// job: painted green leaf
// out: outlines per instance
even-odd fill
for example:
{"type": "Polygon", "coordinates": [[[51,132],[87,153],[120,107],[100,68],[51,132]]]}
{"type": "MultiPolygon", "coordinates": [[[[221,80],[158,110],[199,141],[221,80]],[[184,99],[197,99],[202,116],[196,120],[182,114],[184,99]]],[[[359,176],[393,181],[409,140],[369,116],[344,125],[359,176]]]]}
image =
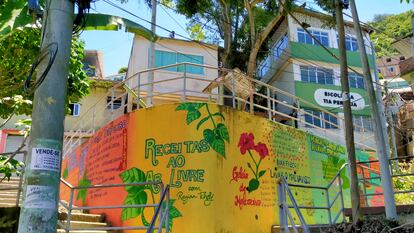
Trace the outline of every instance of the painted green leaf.
{"type": "Polygon", "coordinates": [[[260,183],[258,179],[253,178],[253,180],[252,178],[249,182],[249,184],[247,189],[249,193],[254,191],[258,189],[260,183]]]}
{"type": "MultiPolygon", "coordinates": [[[[124,201],[125,206],[126,205],[133,205],[146,204],[147,202],[147,194],[145,191],[141,190],[140,192],[136,193],[129,193],[124,201]]],[[[137,217],[142,213],[144,208],[140,207],[141,208],[127,208],[123,209],[122,214],[122,220],[124,221],[133,218],[137,217]]]]}
{"type": "Polygon", "coordinates": [[[350,188],[350,181],[346,174],[346,170],[345,169],[343,170],[342,171],[340,175],[342,180],[342,189],[346,189],[350,188]]]}
{"type": "Polygon", "coordinates": [[[220,112],[215,112],[217,113],[212,114],[212,116],[216,116],[221,117],[224,121],[225,119],[224,115],[220,112]]]}
{"type": "Polygon", "coordinates": [[[203,132],[204,138],[214,150],[218,153],[225,158],[225,144],[223,139],[212,130],[210,129],[205,129],[203,132]]]}
{"type": "MultiPolygon", "coordinates": [[[[123,182],[124,183],[131,183],[146,182],[146,176],[144,172],[139,169],[135,167],[132,168],[127,170],[126,170],[119,175],[123,182]]],[[[145,186],[126,186],[125,188],[128,193],[137,193],[145,189],[145,186]]]]}
{"type": "Polygon", "coordinates": [[[266,171],[264,170],[263,170],[259,172],[259,177],[258,175],[259,178],[263,176],[264,175],[266,171]]]}
{"type": "Polygon", "coordinates": [[[150,224],[151,223],[147,221],[144,214],[142,214],[141,217],[142,224],[145,226],[149,226],[150,224]]]}
{"type": "Polygon", "coordinates": [[[181,110],[185,110],[190,111],[197,110],[204,106],[205,104],[206,103],[201,103],[185,102],[187,103],[182,103],[177,106],[176,111],[181,110]]]}
{"type": "Polygon", "coordinates": [[[189,110],[187,113],[186,121],[187,125],[188,125],[194,121],[200,118],[201,116],[201,115],[200,111],[196,110],[189,110]]]}
{"type": "Polygon", "coordinates": [[[203,124],[208,120],[210,119],[210,116],[208,116],[206,117],[201,120],[200,121],[197,125],[196,127],[197,131],[201,126],[203,124]]]}
{"type": "Polygon", "coordinates": [[[117,31],[124,27],[126,32],[127,31],[143,37],[151,41],[156,41],[158,38],[158,36],[143,26],[127,19],[120,17],[112,15],[103,14],[97,13],[98,14],[93,13],[89,13],[88,18],[84,26],[84,30],[110,30],[117,31]]]}
{"type": "Polygon", "coordinates": [[[218,124],[217,125],[217,126],[215,130],[217,135],[221,136],[220,137],[228,142],[229,142],[229,134],[227,129],[225,125],[221,123],[220,123],[218,124]]]}
{"type": "MultiPolygon", "coordinates": [[[[77,200],[81,199],[82,200],[82,204],[85,205],[86,201],[87,191],[89,190],[85,189],[79,189],[78,192],[76,199],[77,200]]],[[[86,169],[84,173],[84,174],[81,180],[79,180],[78,186],[85,187],[89,187],[91,184],[90,180],[87,179],[87,174],[86,169]]]]}
{"type": "MultiPolygon", "coordinates": [[[[170,212],[169,219],[169,229],[171,230],[173,225],[173,221],[175,218],[182,217],[182,215],[180,211],[174,206],[175,200],[176,199],[170,199],[169,206],[169,214],[170,212]]],[[[163,206],[165,208],[166,203],[164,201],[163,206]]]]}
{"type": "Polygon", "coordinates": [[[63,179],[66,179],[68,176],[68,169],[66,166],[65,168],[62,175],[63,179]]]}

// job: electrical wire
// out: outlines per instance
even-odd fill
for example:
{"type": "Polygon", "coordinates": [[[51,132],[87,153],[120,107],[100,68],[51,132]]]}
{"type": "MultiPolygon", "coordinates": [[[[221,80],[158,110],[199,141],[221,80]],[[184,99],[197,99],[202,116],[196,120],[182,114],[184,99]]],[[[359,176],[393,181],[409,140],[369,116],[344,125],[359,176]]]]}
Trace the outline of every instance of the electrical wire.
{"type": "Polygon", "coordinates": [[[26,93],[32,93],[42,84],[51,68],[56,58],[58,50],[58,45],[56,42],[52,42],[46,46],[35,60],[25,81],[24,85],[24,89],[26,93]],[[35,81],[34,85],[32,89],[30,87],[31,83],[31,79],[35,71],[38,66],[48,55],[49,57],[49,61],[45,69],[41,75],[35,81]]]}

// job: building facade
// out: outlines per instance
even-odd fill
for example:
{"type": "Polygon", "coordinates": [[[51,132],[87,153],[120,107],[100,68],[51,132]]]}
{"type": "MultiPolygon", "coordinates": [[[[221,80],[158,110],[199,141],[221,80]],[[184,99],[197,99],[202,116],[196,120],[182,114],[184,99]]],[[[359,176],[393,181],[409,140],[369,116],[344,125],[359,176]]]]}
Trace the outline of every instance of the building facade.
{"type": "MultiPolygon", "coordinates": [[[[154,103],[176,102],[181,92],[189,90],[195,96],[204,97],[203,91],[212,81],[218,77],[218,46],[201,42],[189,41],[164,37],[160,37],[155,44],[155,68],[169,66],[163,69],[158,69],[153,72],[154,78],[153,89],[155,93],[162,94],[154,97],[154,103]],[[183,62],[195,64],[196,65],[175,65],[183,62]],[[188,77],[184,83],[182,77],[188,77]]],[[[150,72],[144,72],[150,68],[150,48],[151,42],[143,37],[136,35],[133,43],[130,60],[128,66],[127,79],[128,77],[127,85],[133,89],[137,89],[140,84],[140,96],[146,97],[149,86],[149,78],[150,72]]]]}
{"type": "MultiPolygon", "coordinates": [[[[342,95],[340,80],[340,66],[339,61],[327,52],[310,36],[304,30],[291,16],[282,17],[277,29],[273,35],[269,53],[258,65],[257,74],[260,80],[307,101],[300,101],[287,95],[275,96],[280,102],[273,107],[278,111],[291,115],[297,115],[302,121],[296,123],[296,127],[306,131],[344,144],[344,138],[339,138],[338,135],[344,135],[344,126],[343,122],[342,95]],[[283,103],[297,106],[300,110],[295,110],[291,108],[286,108],[283,103]]],[[[349,72],[350,95],[353,117],[355,127],[356,147],[365,147],[357,143],[362,143],[375,149],[375,142],[373,138],[373,129],[368,97],[364,80],[361,75],[362,71],[358,45],[352,24],[347,21],[345,29],[348,65],[360,74],[349,72]]],[[[308,30],[326,47],[333,53],[339,55],[337,30],[325,26],[326,15],[303,9],[297,10],[292,14],[300,21],[308,26],[308,30]]],[[[372,70],[374,59],[370,44],[368,31],[364,29],[364,39],[372,70]]]]}
{"type": "MultiPolygon", "coordinates": [[[[68,111],[65,120],[65,137],[71,136],[74,133],[74,129],[86,131],[93,129],[98,129],[109,120],[115,118],[117,113],[117,109],[121,106],[121,97],[119,100],[115,100],[115,105],[108,104],[112,99],[112,95],[107,89],[120,82],[118,80],[108,79],[104,79],[103,62],[103,57],[102,52],[94,50],[85,50],[84,69],[89,77],[90,85],[90,91],[88,95],[83,97],[78,103],[70,103],[68,111]]],[[[0,130],[0,153],[5,152],[14,152],[19,148],[23,141],[22,132],[16,127],[16,123],[20,120],[28,119],[31,116],[19,115],[14,115],[0,130]]],[[[120,87],[114,95],[115,97],[120,96],[125,92],[121,85],[120,87]]],[[[23,159],[22,155],[18,155],[16,158],[22,161],[23,159]]],[[[27,150],[29,143],[27,139],[26,146],[23,150],[27,150]]]]}

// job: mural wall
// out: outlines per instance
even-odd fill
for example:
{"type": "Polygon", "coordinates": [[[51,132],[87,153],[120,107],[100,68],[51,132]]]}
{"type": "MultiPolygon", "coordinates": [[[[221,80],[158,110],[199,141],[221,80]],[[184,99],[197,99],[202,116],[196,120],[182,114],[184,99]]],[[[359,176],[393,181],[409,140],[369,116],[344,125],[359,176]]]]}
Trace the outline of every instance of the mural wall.
{"type": "MultiPolygon", "coordinates": [[[[279,222],[277,202],[276,177],[284,176],[291,183],[326,186],[331,180],[345,161],[345,149],[336,144],[287,126],[273,123],[264,118],[212,104],[200,103],[183,103],[174,105],[165,105],[136,111],[115,120],[98,131],[91,139],[65,158],[62,165],[63,170],[62,177],[73,185],[86,186],[93,184],[109,184],[139,182],[160,180],[171,185],[170,219],[169,223],[173,231],[182,233],[199,231],[208,232],[269,232],[271,226],[279,222]]],[[[156,186],[135,186],[116,188],[86,189],[75,192],[75,205],[108,205],[157,203],[160,195],[160,188],[156,186]]],[[[96,210],[91,212],[104,213],[111,224],[128,226],[148,225],[154,212],[153,208],[129,208],[127,209],[96,210]]],[[[325,195],[335,195],[339,188],[339,183],[334,183],[331,193],[326,194],[319,191],[294,189],[294,194],[300,205],[327,205],[325,195]]],[[[313,211],[303,212],[308,223],[325,223],[329,217],[327,211],[313,211]]],[[[349,203],[349,181],[345,171],[342,175],[345,203],[349,203]]],[[[62,198],[69,199],[68,189],[61,186],[62,198]]],[[[369,160],[369,154],[358,152],[359,156],[369,160]]]]}

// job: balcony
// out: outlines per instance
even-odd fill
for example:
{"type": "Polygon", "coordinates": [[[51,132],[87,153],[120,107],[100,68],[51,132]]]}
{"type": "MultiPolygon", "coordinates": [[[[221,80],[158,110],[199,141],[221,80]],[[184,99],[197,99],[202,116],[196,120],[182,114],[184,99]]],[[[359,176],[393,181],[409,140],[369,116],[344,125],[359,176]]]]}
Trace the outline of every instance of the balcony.
{"type": "Polygon", "coordinates": [[[285,35],[280,38],[269,50],[269,54],[268,55],[265,59],[261,61],[257,68],[257,72],[256,73],[262,82],[267,82],[276,72],[276,71],[284,62],[289,56],[287,52],[285,51],[287,48],[289,44],[289,39],[286,33],[285,35]]]}

